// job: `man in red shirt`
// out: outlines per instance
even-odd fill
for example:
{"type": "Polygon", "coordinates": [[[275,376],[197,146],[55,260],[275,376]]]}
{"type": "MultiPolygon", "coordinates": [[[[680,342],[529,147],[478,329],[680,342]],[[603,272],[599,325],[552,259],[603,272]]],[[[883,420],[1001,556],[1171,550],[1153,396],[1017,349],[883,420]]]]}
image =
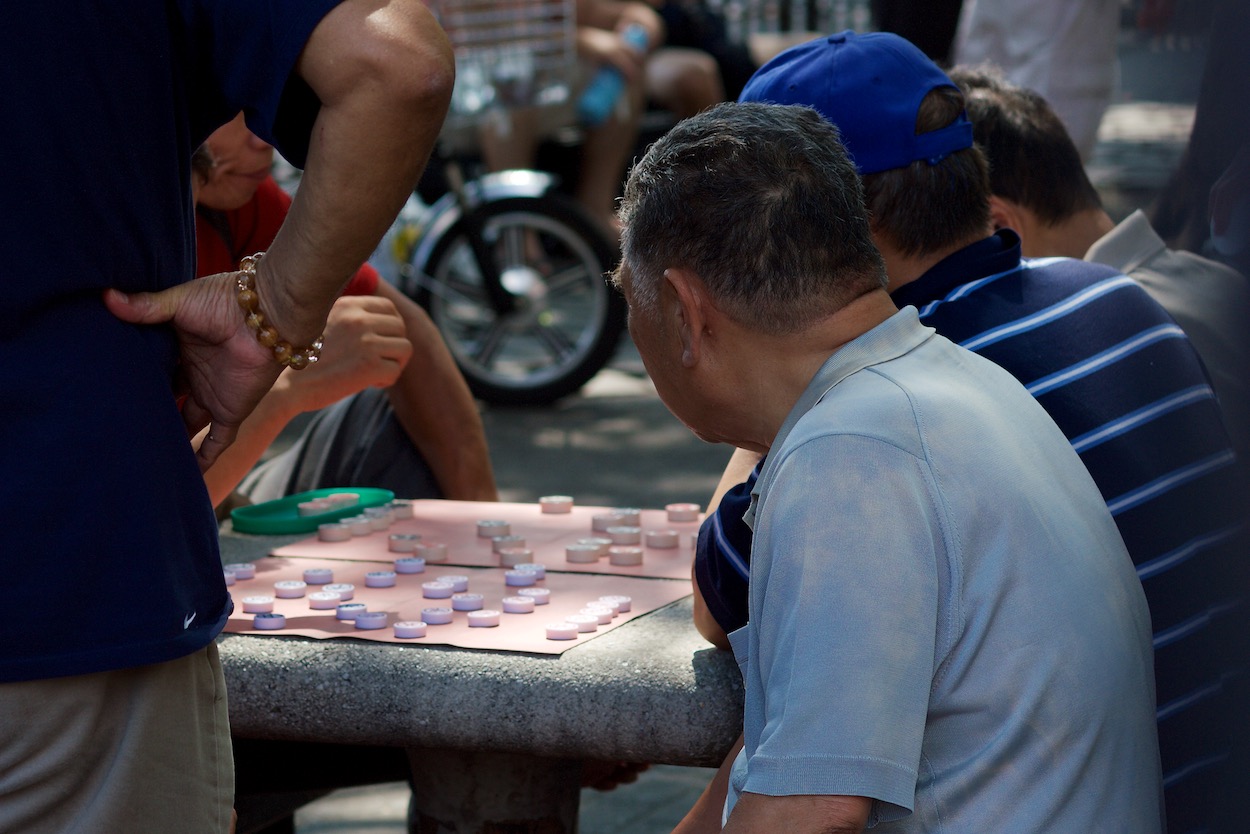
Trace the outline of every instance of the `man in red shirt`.
{"type": "MultiPolygon", "coordinates": [[[[498,500],[480,415],[468,388],[440,334],[426,312],[364,264],[360,267],[330,312],[324,349],[319,363],[298,373],[285,371],[243,425],[235,442],[204,474],[215,506],[236,488],[255,503],[322,486],[365,485],[392,489],[405,498],[436,497],[464,500],[498,500]],[[293,446],[255,469],[256,463],[292,419],[309,411],[320,411],[293,446]]],[[[236,271],[241,257],[269,248],[292,203],[270,175],[274,148],[249,131],[241,114],[211,135],[200,152],[206,164],[197,168],[197,276],[236,271]]]]}

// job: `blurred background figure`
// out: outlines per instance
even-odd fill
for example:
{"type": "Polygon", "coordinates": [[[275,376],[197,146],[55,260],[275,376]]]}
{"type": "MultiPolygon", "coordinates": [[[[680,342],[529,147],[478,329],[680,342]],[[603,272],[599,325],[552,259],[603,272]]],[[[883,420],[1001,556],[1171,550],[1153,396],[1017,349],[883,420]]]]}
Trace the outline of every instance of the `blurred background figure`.
{"type": "MultiPolygon", "coordinates": [[[[1250,77],[1250,6],[1243,0],[1216,0],[1207,43],[1207,54],[1197,98],[1194,121],[1188,145],[1170,181],[1151,208],[1149,217],[1156,230],[1170,245],[1214,257],[1238,268],[1245,275],[1250,273],[1250,107],[1246,100],[1245,83],[1250,77]]],[[[1144,22],[1159,28],[1167,24],[1174,0],[1151,0],[1145,7],[1151,14],[1144,22]]]]}
{"type": "Polygon", "coordinates": [[[991,63],[1000,68],[1009,81],[1042,94],[1059,115],[1084,160],[1089,161],[1102,117],[1111,100],[1117,81],[1117,37],[1120,19],[1120,0],[965,0],[961,12],[952,63],[967,65],[991,63]]]}
{"type": "Polygon", "coordinates": [[[666,27],[666,46],[692,49],[705,53],[714,60],[720,77],[722,100],[735,100],[743,87],[758,67],[760,61],[747,43],[731,38],[723,13],[710,8],[704,0],[652,0],[666,27]]]}
{"type": "Polygon", "coordinates": [[[1104,209],[1098,193],[1090,181],[1067,132],[1044,98],[1032,91],[1010,84],[992,70],[956,67],[949,74],[965,93],[969,118],[973,122],[975,140],[990,162],[990,209],[995,228],[1010,228],[1021,235],[1024,257],[1072,257],[1109,265],[1134,278],[1180,324],[1203,360],[1216,391],[1234,447],[1242,458],[1250,458],[1250,381],[1250,287],[1236,270],[1186,251],[1169,250],[1139,209],[1117,225],[1104,209]]]}
{"type": "MultiPolygon", "coordinates": [[[[666,29],[660,14],[647,3],[616,0],[576,0],[576,44],[585,79],[590,79],[605,65],[619,72],[625,83],[619,102],[601,123],[584,125],[584,136],[572,194],[615,243],[617,235],[614,213],[626,165],[634,150],[647,98],[682,118],[724,99],[724,87],[714,58],[699,49],[665,47],[666,29]],[[646,36],[644,49],[630,43],[625,32],[637,28],[646,36]]],[[[545,124],[539,110],[520,107],[484,125],[480,134],[484,162],[491,171],[536,167],[539,143],[559,125],[545,124]]]]}
{"type": "Polygon", "coordinates": [[[880,31],[889,32],[900,35],[918,47],[929,57],[941,66],[949,66],[952,48],[964,0],[872,0],[871,6],[874,28],[880,31]]]}

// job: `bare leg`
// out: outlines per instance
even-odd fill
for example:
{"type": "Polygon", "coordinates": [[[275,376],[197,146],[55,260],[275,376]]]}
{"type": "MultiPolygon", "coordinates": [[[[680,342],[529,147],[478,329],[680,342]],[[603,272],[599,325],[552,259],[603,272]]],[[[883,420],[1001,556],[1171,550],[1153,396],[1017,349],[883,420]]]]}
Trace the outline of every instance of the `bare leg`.
{"type": "Polygon", "coordinates": [[[508,112],[502,121],[486,120],[478,131],[483,158],[489,170],[496,171],[534,167],[539,139],[539,110],[535,108],[519,108],[508,112]]]}
{"type": "Polygon", "coordinates": [[[698,798],[692,808],[674,830],[671,834],[716,834],[722,830],[721,821],[728,790],[730,773],[734,761],[743,744],[743,738],[740,736],[702,795],[698,798]]]}
{"type": "Polygon", "coordinates": [[[646,66],[646,86],[648,97],[682,120],[725,100],[725,93],[719,69],[711,55],[701,50],[689,48],[667,47],[657,50],[648,60],[646,66]]]}
{"type": "Polygon", "coordinates": [[[643,104],[643,83],[641,78],[628,88],[628,106],[620,109],[604,124],[586,132],[583,160],[575,196],[594,220],[600,224],[613,242],[619,242],[619,229],[615,215],[616,201],[621,189],[626,165],[635,147],[643,104]]]}

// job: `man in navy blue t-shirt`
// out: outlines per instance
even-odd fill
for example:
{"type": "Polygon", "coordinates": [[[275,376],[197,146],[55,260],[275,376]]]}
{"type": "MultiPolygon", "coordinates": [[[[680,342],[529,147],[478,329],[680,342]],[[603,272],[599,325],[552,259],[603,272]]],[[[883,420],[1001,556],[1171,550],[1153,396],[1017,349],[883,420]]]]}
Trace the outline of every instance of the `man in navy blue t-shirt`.
{"type": "Polygon", "coordinates": [[[10,120],[0,137],[9,210],[0,237],[6,303],[0,311],[0,507],[8,596],[0,616],[0,830],[221,831],[229,826],[233,787],[224,691],[213,642],[229,614],[213,515],[201,473],[234,438],[238,425],[284,367],[309,362],[337,292],[373,248],[419,177],[446,112],[453,70],[447,39],[421,3],[362,0],[144,0],[108,4],[74,1],[9,7],[0,31],[0,83],[10,120]],[[195,254],[190,161],[195,146],[242,109],[252,129],[308,168],[289,219],[244,291],[235,272],[192,281],[195,254]],[[197,460],[187,435],[209,428],[197,460]]]}
{"type": "MultiPolygon", "coordinates": [[[[897,36],[846,32],[792,48],[763,67],[745,88],[740,100],[812,106],[837,126],[863,180],[875,241],[884,256],[894,302],[917,307],[922,323],[1006,368],[1037,398],[1079,452],[1111,510],[1146,592],[1153,620],[1159,732],[1170,831],[1198,829],[1219,786],[1231,719],[1228,687],[1242,660],[1230,651],[1243,604],[1240,500],[1244,489],[1241,466],[1232,450],[1211,385],[1185,334],[1139,285],[1114,269],[1071,259],[1021,260],[1019,236],[1007,229],[991,233],[987,163],[973,143],[960,92],[919,50],[897,36]]],[[[696,558],[696,623],[714,643],[745,623],[751,533],[741,519],[751,501],[758,455],[737,452],[721,485],[746,481],[728,491],[701,531],[696,558]]]]}

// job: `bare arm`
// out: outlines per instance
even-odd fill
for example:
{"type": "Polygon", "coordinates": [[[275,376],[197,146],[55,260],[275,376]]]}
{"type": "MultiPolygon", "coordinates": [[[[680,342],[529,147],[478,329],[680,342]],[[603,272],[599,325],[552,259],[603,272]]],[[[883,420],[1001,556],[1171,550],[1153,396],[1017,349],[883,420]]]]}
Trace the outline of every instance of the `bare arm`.
{"type": "Polygon", "coordinates": [[[388,393],[395,415],[422,456],[430,466],[446,498],[460,500],[497,501],[498,496],[483,425],[477,406],[439,331],[424,310],[388,283],[381,281],[378,286],[378,294],[394,303],[405,324],[406,332],[413,348],[412,357],[388,393]]]}
{"type": "Polygon", "coordinates": [[[740,735],[707,787],[686,815],[671,834],[718,834],[722,829],[721,822],[728,791],[729,778],[733,763],[743,745],[743,737],[740,735]]]}
{"type": "MultiPolygon", "coordinates": [[[[295,346],[308,345],[321,332],[339,291],[360,263],[366,259],[411,192],[436,139],[449,102],[455,66],[445,36],[419,0],[347,0],[322,19],[306,45],[296,69],[323,103],[313,128],[305,176],[288,218],[259,268],[256,283],[262,309],[278,332],[295,346]]],[[[230,274],[199,279],[155,294],[106,293],[105,302],[117,316],[135,323],[172,322],[179,335],[182,382],[187,398],[181,412],[190,435],[210,426],[197,455],[204,470],[233,442],[242,422],[270,388],[281,369],[243,323],[230,274]]]]}
{"type": "Polygon", "coordinates": [[[753,834],[766,831],[790,834],[858,834],[865,829],[871,804],[868,798],[853,796],[770,796],[744,792],[738,799],[723,834],[753,834]]]}
{"type": "Polygon", "coordinates": [[[348,0],[332,10],[314,30],[296,68],[323,103],[312,132],[306,169],[289,213],[261,267],[268,265],[272,294],[279,297],[283,317],[276,319],[298,337],[315,338],[337,293],[367,258],[410,195],[435,143],[448,105],[454,67],[447,40],[424,5],[414,0],[348,0]],[[314,295],[321,305],[308,304],[307,296],[314,295]]]}
{"type": "Polygon", "coordinates": [[[632,23],[637,23],[647,31],[649,47],[654,48],[664,41],[665,35],[663,20],[647,3],[630,0],[577,0],[576,7],[577,23],[581,26],[619,32],[632,23]]]}
{"type": "Polygon", "coordinates": [[[702,795],[674,830],[672,834],[755,834],[759,832],[784,832],[788,834],[857,834],[865,829],[871,804],[868,798],[853,796],[768,796],[746,792],[740,796],[725,827],[720,826],[733,763],[744,743],[740,736],[702,795]]]}
{"type": "MultiPolygon", "coordinates": [[[[203,473],[214,507],[222,502],[256,463],[290,421],[299,414],[320,409],[368,387],[386,388],[396,382],[412,355],[412,346],[406,336],[404,321],[389,299],[373,296],[348,296],[339,299],[332,308],[326,327],[327,345],[320,362],[302,371],[285,371],[241,426],[235,442],[203,473]]],[[[195,440],[197,447],[203,436],[195,440]]]]}
{"type": "MultiPolygon", "coordinates": [[[[261,400],[240,426],[234,442],[217,457],[203,473],[211,502],[214,507],[219,507],[230,495],[233,490],[260,458],[295,415],[287,410],[282,400],[273,393],[280,387],[276,382],[273,390],[261,400]]],[[[192,441],[193,447],[198,450],[203,443],[208,432],[205,428],[192,441]]]]}
{"type": "Polygon", "coordinates": [[[751,472],[763,456],[759,453],[739,448],[734,450],[708,504],[707,513],[712,513],[718,506],[725,493],[733,487],[746,481],[751,472]]]}
{"type": "Polygon", "coordinates": [[[693,620],[697,631],[710,643],[717,648],[727,651],[731,650],[731,645],[725,632],[708,609],[697,579],[692,570],[693,598],[693,620]]]}

